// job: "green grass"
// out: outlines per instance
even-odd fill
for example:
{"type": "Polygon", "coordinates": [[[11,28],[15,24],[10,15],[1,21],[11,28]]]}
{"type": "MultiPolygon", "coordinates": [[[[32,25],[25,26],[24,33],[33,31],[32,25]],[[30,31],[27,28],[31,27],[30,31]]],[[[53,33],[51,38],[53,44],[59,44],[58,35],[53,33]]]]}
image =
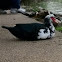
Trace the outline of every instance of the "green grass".
{"type": "Polygon", "coordinates": [[[62,31],[62,27],[56,27],[57,32],[58,31],[62,31]]]}
{"type": "Polygon", "coordinates": [[[39,7],[38,9],[39,5],[36,3],[32,3],[30,6],[32,7],[34,12],[39,11],[39,7]]]}

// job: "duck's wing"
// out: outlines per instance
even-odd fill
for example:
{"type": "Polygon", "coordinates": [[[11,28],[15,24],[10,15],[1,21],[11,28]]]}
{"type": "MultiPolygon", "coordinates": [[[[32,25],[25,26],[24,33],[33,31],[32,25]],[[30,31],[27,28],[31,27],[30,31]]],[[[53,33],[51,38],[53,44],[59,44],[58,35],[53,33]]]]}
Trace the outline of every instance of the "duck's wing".
{"type": "MultiPolygon", "coordinates": [[[[15,37],[22,39],[20,38],[25,39],[32,39],[32,40],[37,38],[38,32],[39,30],[45,28],[44,25],[45,24],[35,23],[31,23],[29,24],[16,24],[16,26],[12,27],[10,27],[9,31],[15,36],[17,36],[15,37]]],[[[2,28],[6,28],[8,27],[4,27],[2,28]]]]}
{"type": "Polygon", "coordinates": [[[27,24],[16,24],[16,28],[17,26],[20,30],[21,29],[29,31],[32,31],[36,29],[37,30],[41,29],[45,29],[45,25],[44,24],[36,23],[29,23],[27,24]]]}

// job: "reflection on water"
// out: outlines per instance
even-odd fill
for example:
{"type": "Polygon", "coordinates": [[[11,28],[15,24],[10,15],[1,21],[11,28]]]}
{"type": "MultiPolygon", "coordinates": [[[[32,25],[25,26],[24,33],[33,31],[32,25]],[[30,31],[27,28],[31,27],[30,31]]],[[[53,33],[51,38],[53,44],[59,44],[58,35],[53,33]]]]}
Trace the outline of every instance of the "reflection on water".
{"type": "Polygon", "coordinates": [[[54,0],[56,1],[52,0],[53,1],[49,0],[47,2],[43,1],[42,3],[39,3],[42,7],[56,14],[61,14],[62,16],[62,0],[54,0]]]}

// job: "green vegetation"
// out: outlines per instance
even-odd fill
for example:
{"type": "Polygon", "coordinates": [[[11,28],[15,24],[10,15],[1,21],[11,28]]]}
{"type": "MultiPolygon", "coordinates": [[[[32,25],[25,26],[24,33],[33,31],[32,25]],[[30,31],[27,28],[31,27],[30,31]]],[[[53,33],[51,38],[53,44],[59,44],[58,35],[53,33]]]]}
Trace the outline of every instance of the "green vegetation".
{"type": "Polygon", "coordinates": [[[21,0],[22,4],[30,6],[29,5],[33,3],[35,3],[33,4],[44,1],[45,0],[22,0],[22,2],[21,0]]]}
{"type": "Polygon", "coordinates": [[[62,27],[56,27],[56,30],[62,32],[62,27]]]}
{"type": "Polygon", "coordinates": [[[36,4],[32,4],[29,6],[31,6],[34,12],[39,11],[39,7],[38,4],[34,3],[36,4]]]}

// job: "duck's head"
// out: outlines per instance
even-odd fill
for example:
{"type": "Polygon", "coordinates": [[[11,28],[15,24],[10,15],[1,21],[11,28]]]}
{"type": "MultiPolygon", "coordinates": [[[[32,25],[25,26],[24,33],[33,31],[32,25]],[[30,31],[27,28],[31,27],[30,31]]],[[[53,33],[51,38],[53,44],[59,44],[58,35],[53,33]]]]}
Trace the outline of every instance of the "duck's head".
{"type": "Polygon", "coordinates": [[[52,15],[54,14],[50,14],[46,16],[44,20],[44,22],[47,27],[51,26],[52,23],[56,23],[57,24],[62,22],[54,17],[56,16],[52,15]]]}

